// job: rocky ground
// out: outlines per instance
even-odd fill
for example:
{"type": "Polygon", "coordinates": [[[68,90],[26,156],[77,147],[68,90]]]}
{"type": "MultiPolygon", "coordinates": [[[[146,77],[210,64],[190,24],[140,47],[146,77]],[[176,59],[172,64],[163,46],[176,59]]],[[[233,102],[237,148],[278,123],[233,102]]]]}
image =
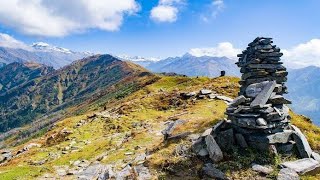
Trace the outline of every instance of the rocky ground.
{"type": "MultiPolygon", "coordinates": [[[[213,163],[205,152],[202,156],[197,156],[192,150],[192,145],[206,130],[225,118],[224,113],[228,103],[237,96],[239,87],[237,78],[224,77],[212,79],[207,78],[163,77],[160,80],[113,104],[109,104],[99,110],[81,115],[68,118],[57,123],[48,131],[19,145],[2,150],[0,172],[0,179],[128,179],[209,179],[213,177],[223,179],[273,179],[290,176],[297,177],[295,173],[285,169],[279,172],[278,165],[285,161],[296,158],[291,156],[272,155],[259,153],[251,149],[236,148],[229,152],[223,152],[224,160],[218,163],[213,163]]],[[[305,117],[296,115],[290,112],[294,124],[300,128],[307,137],[314,151],[320,151],[320,129],[308,122],[305,117]]],[[[318,175],[303,175],[302,178],[318,179],[318,175]]],[[[9,143],[17,139],[8,138],[4,143],[9,143]]]]}

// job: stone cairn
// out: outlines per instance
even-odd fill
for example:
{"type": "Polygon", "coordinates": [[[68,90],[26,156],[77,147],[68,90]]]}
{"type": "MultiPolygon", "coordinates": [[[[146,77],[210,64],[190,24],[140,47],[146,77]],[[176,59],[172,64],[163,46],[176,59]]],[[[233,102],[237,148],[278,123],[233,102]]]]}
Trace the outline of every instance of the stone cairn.
{"type": "MultiPolygon", "coordinates": [[[[285,85],[288,73],[280,61],[283,54],[277,46],[273,44],[272,38],[258,37],[253,42],[249,43],[247,49],[238,55],[239,61],[235,64],[242,69],[240,71],[242,74],[239,84],[241,85],[240,89],[239,96],[230,103],[226,111],[227,118],[203,133],[201,137],[193,144],[193,150],[200,156],[205,156],[209,155],[213,162],[217,162],[223,159],[223,152],[230,151],[235,146],[239,146],[243,148],[251,147],[259,150],[290,155],[296,151],[301,158],[307,158],[311,163],[312,167],[319,167],[320,155],[312,151],[307,140],[300,130],[295,126],[290,124],[289,108],[285,105],[292,102],[283,97],[284,94],[288,93],[285,85]]],[[[302,165],[300,161],[298,166],[302,165]]]]}

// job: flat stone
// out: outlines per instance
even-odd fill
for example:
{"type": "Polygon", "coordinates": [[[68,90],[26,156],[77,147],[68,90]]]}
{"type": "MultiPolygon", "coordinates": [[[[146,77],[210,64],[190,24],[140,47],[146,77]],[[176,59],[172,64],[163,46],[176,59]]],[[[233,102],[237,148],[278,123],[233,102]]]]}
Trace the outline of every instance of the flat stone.
{"type": "Polygon", "coordinates": [[[305,174],[312,171],[316,171],[320,169],[320,163],[317,161],[311,158],[303,158],[305,159],[300,159],[295,161],[285,162],[280,165],[283,167],[284,167],[292,169],[299,174],[305,174]]]}
{"type": "Polygon", "coordinates": [[[247,118],[243,117],[245,118],[235,118],[235,120],[233,122],[237,124],[238,126],[243,127],[252,128],[256,127],[256,119],[254,118],[247,118]]]}
{"type": "Polygon", "coordinates": [[[312,153],[312,150],[306,138],[300,130],[300,129],[293,125],[291,125],[291,126],[294,131],[293,137],[295,142],[296,142],[297,148],[299,153],[302,158],[310,158],[312,153]]]}
{"type": "Polygon", "coordinates": [[[215,94],[210,94],[208,95],[209,99],[215,99],[217,95],[215,94]]]}
{"type": "Polygon", "coordinates": [[[212,135],[208,135],[205,139],[205,140],[207,147],[207,151],[208,149],[210,159],[214,161],[212,162],[218,162],[222,160],[223,158],[223,154],[219,146],[212,135]]]}
{"type": "Polygon", "coordinates": [[[266,126],[267,124],[267,122],[262,118],[258,118],[256,121],[257,125],[262,126],[266,126]]]}
{"type": "Polygon", "coordinates": [[[263,134],[259,135],[255,135],[249,136],[249,141],[265,143],[273,144],[278,143],[287,143],[291,140],[291,136],[293,133],[293,131],[289,130],[285,130],[282,132],[280,132],[268,135],[263,134]]]}
{"type": "Polygon", "coordinates": [[[292,102],[286,99],[281,95],[276,95],[272,97],[269,99],[269,101],[270,103],[275,104],[292,104],[292,102]]]}
{"type": "Polygon", "coordinates": [[[205,137],[209,135],[213,132],[213,128],[210,128],[206,130],[204,131],[206,132],[202,133],[201,137],[205,137]]]}
{"type": "Polygon", "coordinates": [[[207,95],[212,93],[212,91],[211,90],[203,89],[201,91],[200,89],[200,94],[203,95],[207,95]]]}
{"type": "Polygon", "coordinates": [[[298,180],[300,179],[298,174],[293,170],[289,168],[283,168],[285,169],[281,169],[279,173],[278,172],[277,180],[298,180]]]}
{"type": "Polygon", "coordinates": [[[204,175],[206,175],[211,178],[221,180],[227,179],[224,173],[218,169],[214,167],[215,166],[211,163],[207,163],[207,165],[206,163],[202,169],[204,175]]]}
{"type": "Polygon", "coordinates": [[[245,102],[246,100],[245,96],[241,95],[242,96],[239,96],[232,101],[230,105],[233,106],[237,106],[245,102]]]}
{"type": "Polygon", "coordinates": [[[286,70],[286,69],[285,67],[281,65],[271,64],[249,64],[248,67],[252,69],[273,69],[282,70],[286,70]]]}
{"type": "Polygon", "coordinates": [[[311,157],[317,161],[320,162],[320,155],[318,153],[314,152],[312,152],[311,157]]]}
{"type": "Polygon", "coordinates": [[[225,96],[219,96],[221,95],[217,96],[216,95],[216,99],[217,99],[229,102],[229,103],[233,101],[233,99],[225,96]]]}
{"type": "Polygon", "coordinates": [[[257,164],[253,164],[252,166],[252,170],[253,170],[260,173],[267,175],[272,173],[273,171],[272,167],[268,166],[264,166],[257,164]]]}
{"type": "Polygon", "coordinates": [[[241,147],[243,148],[247,148],[248,146],[248,145],[243,135],[241,134],[235,134],[237,144],[241,147]]]}
{"type": "Polygon", "coordinates": [[[269,98],[275,87],[276,83],[275,81],[272,81],[267,84],[266,85],[263,89],[255,98],[250,105],[250,107],[257,108],[255,107],[261,108],[266,104],[269,98]]]}
{"type": "Polygon", "coordinates": [[[266,85],[267,83],[268,85],[268,81],[266,81],[259,83],[255,83],[248,86],[245,91],[246,95],[246,96],[251,97],[256,97],[263,89],[266,85]]]}

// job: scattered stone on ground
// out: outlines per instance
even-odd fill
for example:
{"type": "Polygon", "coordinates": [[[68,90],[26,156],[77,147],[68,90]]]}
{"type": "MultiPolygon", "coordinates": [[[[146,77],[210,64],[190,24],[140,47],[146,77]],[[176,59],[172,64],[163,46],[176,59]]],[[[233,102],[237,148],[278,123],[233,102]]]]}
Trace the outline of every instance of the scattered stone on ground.
{"type": "Polygon", "coordinates": [[[298,180],[300,179],[298,174],[293,170],[289,168],[283,168],[285,169],[281,169],[279,173],[278,172],[277,180],[298,180]]]}
{"type": "Polygon", "coordinates": [[[208,163],[204,165],[202,169],[203,174],[211,178],[218,179],[218,180],[222,180],[227,179],[224,173],[218,169],[214,167],[215,166],[211,163],[208,163]]]}
{"type": "Polygon", "coordinates": [[[264,166],[257,164],[253,164],[252,166],[252,170],[253,170],[260,173],[267,175],[272,173],[273,171],[272,167],[268,166],[264,166]]]}
{"type": "Polygon", "coordinates": [[[285,162],[280,165],[283,167],[292,169],[299,174],[304,174],[308,173],[312,171],[316,171],[320,170],[320,163],[317,161],[311,158],[303,158],[305,159],[301,159],[294,161],[285,162]]]}
{"type": "Polygon", "coordinates": [[[174,121],[169,121],[166,123],[167,127],[161,132],[164,136],[165,141],[166,140],[170,137],[171,137],[172,134],[176,127],[179,125],[186,123],[186,121],[184,120],[178,120],[174,121]]]}

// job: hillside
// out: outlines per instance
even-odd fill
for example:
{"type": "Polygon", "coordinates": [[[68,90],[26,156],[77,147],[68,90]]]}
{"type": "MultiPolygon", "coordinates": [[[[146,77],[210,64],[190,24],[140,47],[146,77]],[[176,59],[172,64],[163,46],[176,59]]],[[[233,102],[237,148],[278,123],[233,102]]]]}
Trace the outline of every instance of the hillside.
{"type": "Polygon", "coordinates": [[[74,113],[85,109],[79,106],[83,104],[87,105],[86,108],[90,108],[90,103],[98,100],[103,102],[113,98],[121,98],[128,93],[138,90],[140,85],[146,81],[153,78],[151,74],[139,66],[126,62],[121,61],[109,55],[96,55],[75,62],[70,65],[42,76],[27,76],[32,79],[25,78],[21,78],[31,73],[25,70],[25,66],[16,64],[11,64],[2,68],[7,71],[14,71],[13,78],[10,75],[4,85],[9,88],[0,95],[0,131],[6,131],[12,128],[18,127],[25,124],[30,123],[43,115],[47,115],[59,111],[59,115],[74,113]],[[17,83],[17,78],[22,82],[17,83]],[[73,109],[68,109],[71,105],[73,109]]]}
{"type": "MultiPolygon", "coordinates": [[[[78,177],[98,177],[93,175],[100,174],[100,177],[128,177],[133,179],[137,177],[144,179],[198,179],[205,178],[201,170],[203,162],[195,156],[190,149],[192,142],[203,132],[225,117],[224,113],[227,106],[224,101],[216,98],[187,98],[181,93],[196,92],[204,88],[209,89],[220,95],[224,95],[232,98],[236,97],[239,89],[238,79],[229,77],[213,78],[197,78],[161,76],[159,80],[146,86],[122,99],[100,105],[100,109],[77,116],[73,116],[56,123],[49,131],[43,131],[32,137],[30,141],[21,143],[9,150],[14,156],[11,160],[4,163],[0,168],[0,179],[32,179],[51,178],[74,179],[78,177]],[[182,122],[173,130],[171,138],[164,140],[163,131],[168,126],[168,122],[182,122]],[[20,155],[15,156],[18,151],[20,155]]],[[[267,154],[260,154],[252,150],[234,149],[233,154],[226,154],[226,160],[216,165],[231,179],[248,179],[275,178],[277,170],[267,176],[257,173],[251,169],[251,163],[271,163],[276,170],[279,163],[288,158],[280,156],[272,157],[267,154]]],[[[297,125],[307,137],[313,149],[319,152],[320,148],[320,129],[309,122],[304,117],[291,113],[293,124],[297,125]]],[[[9,144],[18,140],[18,135],[7,139],[4,143],[9,144]]],[[[306,175],[301,178],[316,179],[320,177],[306,175]]]]}
{"type": "Polygon", "coordinates": [[[23,63],[13,62],[15,63],[8,64],[8,65],[1,68],[0,69],[0,94],[4,93],[11,90],[11,88],[13,88],[29,82],[37,78],[47,75],[55,70],[51,67],[46,66],[34,63],[23,63]]]}

